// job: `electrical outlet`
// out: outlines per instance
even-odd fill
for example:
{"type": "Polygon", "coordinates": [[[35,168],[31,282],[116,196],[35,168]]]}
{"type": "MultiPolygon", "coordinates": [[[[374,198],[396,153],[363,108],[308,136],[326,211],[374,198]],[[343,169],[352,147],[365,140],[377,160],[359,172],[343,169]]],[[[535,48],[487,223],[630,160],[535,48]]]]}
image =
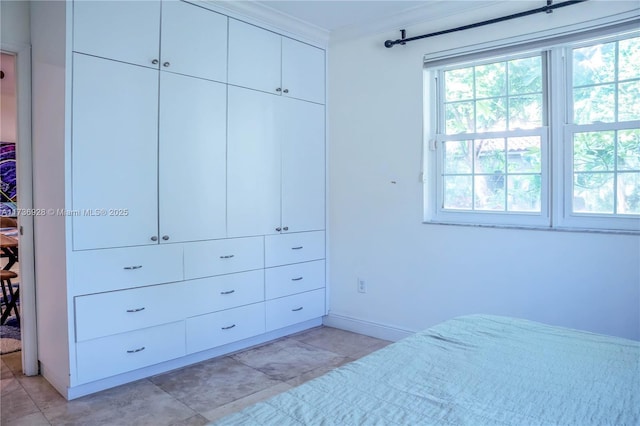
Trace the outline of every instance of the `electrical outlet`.
{"type": "Polygon", "coordinates": [[[362,293],[366,293],[367,289],[366,286],[366,282],[362,279],[358,278],[357,281],[357,288],[358,292],[362,293]]]}

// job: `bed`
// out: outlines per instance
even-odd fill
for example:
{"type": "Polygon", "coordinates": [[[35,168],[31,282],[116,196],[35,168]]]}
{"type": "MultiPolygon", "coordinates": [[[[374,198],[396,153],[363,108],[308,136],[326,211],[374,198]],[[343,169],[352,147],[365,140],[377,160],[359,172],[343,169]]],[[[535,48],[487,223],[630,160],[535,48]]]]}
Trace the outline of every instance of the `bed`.
{"type": "Polygon", "coordinates": [[[640,425],[640,342],[552,326],[515,318],[483,315],[473,315],[455,318],[404,339],[277,396],[219,420],[214,425],[522,425],[640,425]]]}

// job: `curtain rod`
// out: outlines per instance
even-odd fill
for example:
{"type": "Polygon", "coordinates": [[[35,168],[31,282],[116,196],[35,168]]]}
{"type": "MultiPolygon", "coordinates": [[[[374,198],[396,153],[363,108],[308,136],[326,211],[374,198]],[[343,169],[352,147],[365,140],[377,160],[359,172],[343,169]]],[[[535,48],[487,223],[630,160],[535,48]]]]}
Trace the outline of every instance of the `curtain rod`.
{"type": "Polygon", "coordinates": [[[397,44],[405,45],[408,42],[426,38],[450,33],[479,27],[495,23],[522,17],[538,13],[552,13],[554,9],[581,3],[588,0],[571,0],[556,4],[552,4],[552,0],[547,0],[547,5],[542,7],[501,17],[466,25],[451,29],[439,31],[409,38],[405,38],[405,30],[400,30],[402,39],[392,40],[386,40],[384,44],[386,48],[390,48],[397,44]]]}

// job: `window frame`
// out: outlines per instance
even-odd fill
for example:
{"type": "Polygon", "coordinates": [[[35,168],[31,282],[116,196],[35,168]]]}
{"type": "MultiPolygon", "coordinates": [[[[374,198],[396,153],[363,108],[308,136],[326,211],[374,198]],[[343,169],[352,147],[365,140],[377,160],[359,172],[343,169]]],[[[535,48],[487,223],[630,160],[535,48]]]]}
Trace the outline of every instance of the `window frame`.
{"type": "MultiPolygon", "coordinates": [[[[574,39],[561,43],[516,51],[510,49],[508,54],[501,55],[494,50],[488,51],[486,57],[478,57],[481,51],[473,52],[474,60],[451,60],[444,64],[439,63],[430,68],[425,63],[424,76],[424,162],[423,167],[424,211],[424,223],[431,223],[584,231],[640,233],[640,215],[600,215],[589,213],[573,213],[573,134],[586,128],[598,129],[601,124],[573,125],[572,50],[580,47],[640,36],[640,31],[627,29],[610,34],[587,37],[578,41],[574,39]],[[542,162],[541,179],[541,210],[539,214],[524,212],[464,210],[451,211],[443,208],[444,180],[443,176],[444,140],[473,140],[473,136],[489,137],[496,132],[450,135],[445,135],[444,71],[530,56],[538,52],[543,57],[543,125],[540,129],[542,162]]],[[[639,128],[640,120],[635,121],[608,123],[609,127],[639,128]]],[[[513,132],[508,130],[500,134],[513,132]]]]}

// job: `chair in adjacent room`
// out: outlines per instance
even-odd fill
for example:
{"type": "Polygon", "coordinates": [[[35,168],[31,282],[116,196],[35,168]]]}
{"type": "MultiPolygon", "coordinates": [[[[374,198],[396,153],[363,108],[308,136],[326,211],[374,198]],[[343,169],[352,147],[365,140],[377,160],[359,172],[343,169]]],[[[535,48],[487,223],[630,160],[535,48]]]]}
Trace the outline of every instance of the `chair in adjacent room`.
{"type": "Polygon", "coordinates": [[[18,307],[19,293],[19,288],[14,289],[14,284],[12,284],[11,280],[19,276],[14,272],[6,270],[0,270],[0,282],[2,293],[2,299],[1,308],[0,325],[3,325],[10,316],[12,310],[14,311],[18,324],[20,323],[20,319],[18,307]]]}

